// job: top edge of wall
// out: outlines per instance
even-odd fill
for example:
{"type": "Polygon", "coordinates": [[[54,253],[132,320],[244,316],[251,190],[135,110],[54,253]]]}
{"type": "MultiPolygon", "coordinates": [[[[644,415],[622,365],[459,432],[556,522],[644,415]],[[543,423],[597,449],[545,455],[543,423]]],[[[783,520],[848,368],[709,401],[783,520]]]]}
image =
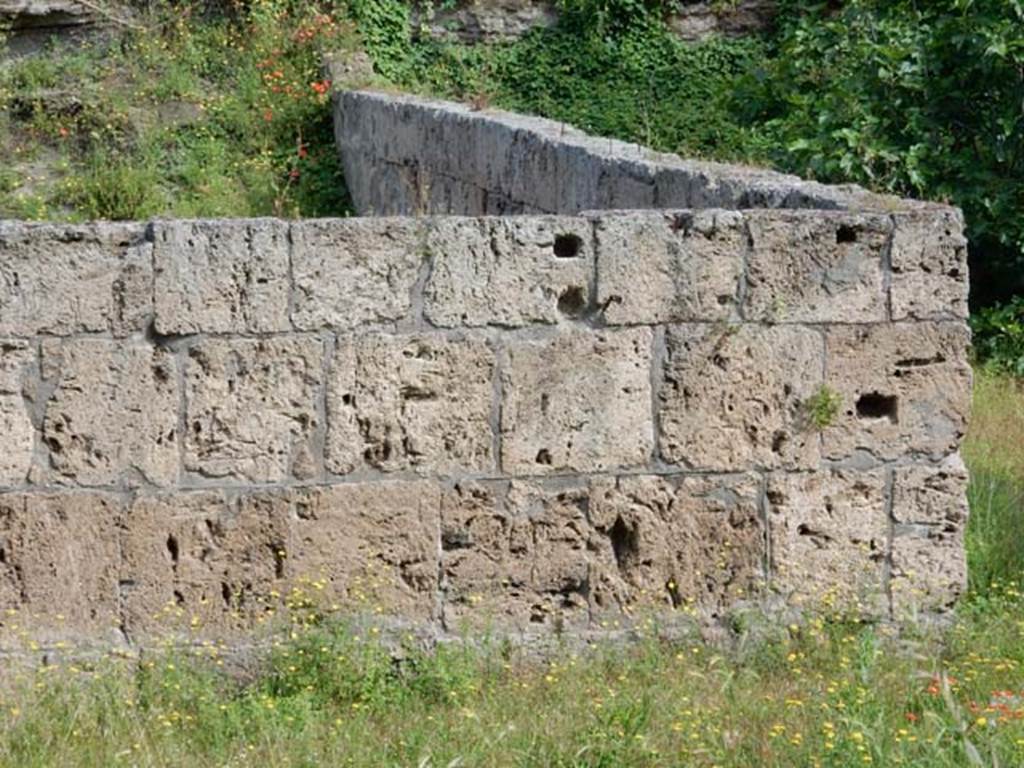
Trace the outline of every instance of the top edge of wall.
{"type": "Polygon", "coordinates": [[[616,139],[593,136],[568,124],[540,117],[408,94],[361,88],[335,92],[335,133],[356,208],[361,213],[388,215],[433,214],[471,215],[540,213],[569,214],[616,210],[673,209],[788,209],[883,212],[953,209],[948,205],[874,193],[854,184],[829,185],[763,168],[690,159],[616,139]],[[441,186],[440,190],[422,190],[424,177],[441,186]],[[494,206],[494,198],[508,204],[494,206]]]}

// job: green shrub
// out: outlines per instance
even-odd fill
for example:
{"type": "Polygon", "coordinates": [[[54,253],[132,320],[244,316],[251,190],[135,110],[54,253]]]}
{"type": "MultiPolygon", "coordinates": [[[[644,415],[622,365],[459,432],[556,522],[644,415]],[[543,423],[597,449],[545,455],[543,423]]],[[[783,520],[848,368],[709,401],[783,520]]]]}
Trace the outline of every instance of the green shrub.
{"type": "Polygon", "coordinates": [[[649,10],[626,13],[625,8],[653,7],[650,3],[574,2],[556,28],[536,29],[517,42],[474,47],[424,39],[410,41],[394,13],[381,10],[395,4],[384,0],[360,0],[356,4],[362,37],[379,70],[402,87],[435,95],[531,113],[567,122],[593,133],[639,142],[664,150],[725,158],[747,158],[745,130],[732,119],[726,97],[735,78],[762,60],[765,46],[756,38],[737,40],[714,39],[695,46],[682,42],[649,10]],[[586,11],[592,5],[599,8],[592,13],[586,11]]]}
{"type": "Polygon", "coordinates": [[[974,313],[971,319],[971,323],[974,334],[974,348],[978,360],[990,368],[1024,378],[1024,295],[1006,303],[982,309],[974,313]]]}
{"type": "Polygon", "coordinates": [[[80,175],[69,180],[66,186],[67,197],[65,201],[72,203],[81,215],[89,219],[129,220],[146,218],[160,211],[163,204],[163,200],[156,168],[151,164],[138,162],[138,158],[129,158],[97,154],[90,159],[80,175]]]}

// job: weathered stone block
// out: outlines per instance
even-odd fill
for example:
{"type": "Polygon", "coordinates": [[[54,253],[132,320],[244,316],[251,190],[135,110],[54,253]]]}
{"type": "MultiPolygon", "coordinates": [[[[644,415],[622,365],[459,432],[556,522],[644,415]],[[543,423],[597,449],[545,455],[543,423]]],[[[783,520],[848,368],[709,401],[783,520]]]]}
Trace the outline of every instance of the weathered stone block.
{"type": "Polygon", "coordinates": [[[228,504],[220,491],[138,496],[126,517],[120,540],[122,556],[120,572],[126,628],[134,641],[185,634],[207,637],[223,636],[253,628],[273,619],[287,590],[284,568],[291,523],[286,507],[248,502],[228,504]]]}
{"type": "Polygon", "coordinates": [[[968,288],[967,243],[963,233],[964,224],[959,210],[946,207],[937,207],[911,212],[894,213],[895,228],[892,246],[891,263],[892,267],[891,298],[893,320],[918,319],[966,318],[968,314],[968,288]]]}
{"type": "Polygon", "coordinates": [[[745,214],[750,229],[752,245],[747,273],[746,319],[773,322],[880,322],[887,319],[885,275],[885,257],[892,226],[890,217],[878,214],[825,213],[821,211],[750,211],[745,214]]]}
{"type": "Polygon", "coordinates": [[[93,640],[103,643],[118,642],[122,639],[118,632],[118,550],[117,532],[122,510],[116,498],[98,494],[65,492],[61,493],[0,493],[0,646],[27,648],[31,643],[44,646],[55,642],[93,640]]]}
{"type": "Polygon", "coordinates": [[[102,223],[83,225],[26,224],[19,222],[0,222],[0,335],[29,336],[40,333],[61,335],[82,332],[111,332],[120,337],[143,329],[152,311],[152,278],[151,245],[145,242],[145,226],[140,224],[102,223]]]}
{"type": "Polygon", "coordinates": [[[161,334],[276,332],[289,330],[289,248],[287,223],[272,219],[154,222],[155,306],[155,328],[161,334]]]}
{"type": "Polygon", "coordinates": [[[913,618],[917,613],[948,609],[965,590],[967,585],[967,569],[964,548],[964,535],[968,517],[967,491],[968,474],[959,457],[953,457],[940,465],[899,467],[894,470],[893,499],[893,516],[896,524],[893,542],[891,591],[894,615],[898,618],[913,618]]]}
{"type": "Polygon", "coordinates": [[[508,361],[502,372],[503,400],[501,413],[502,461],[505,472],[526,475],[570,471],[592,471],[643,464],[649,459],[653,446],[650,377],[652,333],[649,327],[615,331],[573,331],[542,340],[511,342],[507,348],[508,361]]]}
{"type": "Polygon", "coordinates": [[[322,381],[323,342],[318,338],[296,337],[266,339],[206,340],[189,349],[186,375],[184,468],[205,477],[255,482],[279,482],[294,475],[305,480],[320,472],[313,462],[312,440],[319,425],[316,404],[322,381]]]}
{"type": "Polygon", "coordinates": [[[808,405],[820,391],[822,376],[822,340],[816,330],[792,326],[720,325],[675,326],[668,332],[663,384],[660,393],[660,450],[664,460],[699,469],[734,471],[758,467],[785,468],[812,468],[818,465],[820,437],[809,418],[808,405]]]}
{"type": "Polygon", "coordinates": [[[26,342],[12,341],[0,341],[0,433],[3,437],[3,449],[0,453],[0,486],[14,486],[24,482],[31,467],[35,441],[35,431],[26,403],[26,378],[35,361],[34,351],[26,342]]]}
{"type": "Polygon", "coordinates": [[[890,533],[890,523],[886,506],[886,479],[884,470],[869,471],[824,471],[812,473],[773,474],[768,477],[767,493],[770,546],[770,579],[772,587],[794,605],[809,609],[877,617],[887,615],[888,601],[883,580],[890,533]]]}
{"type": "Polygon", "coordinates": [[[271,626],[295,610],[383,613],[414,619],[430,619],[436,611],[440,490],[428,482],[411,482],[305,488],[249,493],[229,503],[219,491],[140,497],[131,508],[121,541],[123,556],[121,572],[127,626],[134,639],[184,633],[202,637],[224,636],[251,631],[263,623],[271,626]]]}
{"type": "Polygon", "coordinates": [[[442,509],[442,560],[445,625],[450,629],[513,628],[523,631],[588,625],[588,573],[593,556],[590,545],[595,536],[585,514],[589,494],[586,487],[573,487],[553,492],[529,483],[513,483],[510,490],[505,483],[466,483],[445,494],[442,509]]]}
{"type": "Polygon", "coordinates": [[[556,323],[561,319],[579,317],[586,312],[590,298],[590,278],[593,268],[593,248],[590,223],[582,219],[555,217],[523,217],[503,219],[487,218],[478,219],[446,218],[432,220],[428,231],[427,248],[433,258],[433,268],[425,290],[425,315],[434,325],[445,327],[497,325],[509,327],[556,323]]]}
{"type": "Polygon", "coordinates": [[[369,465],[387,471],[414,469],[438,473],[491,471],[494,467],[492,416],[494,353],[483,339],[458,339],[439,336],[367,336],[339,340],[332,361],[327,394],[328,429],[325,448],[325,460],[328,471],[342,475],[369,465]]]}
{"type": "Polygon", "coordinates": [[[395,322],[407,316],[412,308],[412,291],[425,258],[420,223],[414,219],[358,219],[315,220],[295,222],[292,227],[293,261],[295,288],[293,318],[298,329],[313,330],[327,327],[345,330],[368,324],[395,322]]]}
{"type": "Polygon", "coordinates": [[[842,459],[862,454],[878,459],[891,459],[906,455],[922,455],[938,458],[956,450],[964,434],[970,405],[971,370],[967,360],[969,330],[959,322],[943,323],[914,323],[830,328],[827,332],[827,385],[839,395],[841,406],[834,422],[823,431],[823,451],[828,458],[842,459]]]}
{"type": "Polygon", "coordinates": [[[599,276],[597,302],[609,324],[631,324],[691,321],[714,321],[734,319],[747,239],[742,217],[738,212],[718,212],[643,213],[602,217],[597,223],[598,269],[599,276]]]}
{"type": "Polygon", "coordinates": [[[939,464],[896,467],[893,494],[893,519],[899,525],[952,527],[965,528],[968,516],[967,489],[969,478],[968,471],[958,453],[939,464]]]}
{"type": "Polygon", "coordinates": [[[142,343],[119,342],[94,338],[45,341],[42,347],[42,374],[55,388],[46,406],[41,438],[48,449],[50,467],[42,470],[52,481],[102,486],[123,482],[133,485],[143,481],[163,486],[175,484],[179,473],[178,397],[178,367],[175,358],[167,350],[142,343]]]}
{"type": "Polygon", "coordinates": [[[336,603],[343,613],[373,613],[418,620],[432,619],[437,613],[441,492],[436,484],[424,481],[333,485],[334,487],[296,490],[291,494],[296,519],[288,545],[287,572],[294,583],[304,585],[324,602],[336,603]]]}
{"type": "Polygon", "coordinates": [[[600,552],[606,555],[590,572],[591,613],[602,622],[645,606],[692,611],[703,609],[717,612],[737,600],[752,598],[764,581],[766,558],[766,539],[760,503],[761,479],[753,473],[740,475],[700,476],[636,476],[597,480],[593,482],[588,515],[600,536],[600,552]]]}

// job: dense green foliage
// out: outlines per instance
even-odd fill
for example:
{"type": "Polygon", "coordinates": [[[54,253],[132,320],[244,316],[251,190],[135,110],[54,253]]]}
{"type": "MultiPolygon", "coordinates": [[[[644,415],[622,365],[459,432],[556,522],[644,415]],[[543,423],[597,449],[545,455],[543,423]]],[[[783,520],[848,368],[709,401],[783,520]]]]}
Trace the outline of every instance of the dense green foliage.
{"type": "Polygon", "coordinates": [[[1024,378],[1024,295],[1004,304],[981,309],[974,313],[971,322],[974,333],[974,344],[977,357],[993,369],[1024,378]]]}
{"type": "Polygon", "coordinates": [[[764,42],[755,38],[734,41],[712,40],[696,46],[683,42],[660,21],[656,4],[630,0],[562,0],[566,11],[557,27],[537,30],[515,43],[474,47],[411,37],[408,6],[395,0],[354,0],[353,5],[361,34],[380,71],[403,87],[472,102],[480,106],[493,105],[565,121],[590,132],[622,138],[681,153],[729,159],[748,157],[746,132],[734,119],[729,98],[734,80],[760,63],[766,57],[764,42]]]}

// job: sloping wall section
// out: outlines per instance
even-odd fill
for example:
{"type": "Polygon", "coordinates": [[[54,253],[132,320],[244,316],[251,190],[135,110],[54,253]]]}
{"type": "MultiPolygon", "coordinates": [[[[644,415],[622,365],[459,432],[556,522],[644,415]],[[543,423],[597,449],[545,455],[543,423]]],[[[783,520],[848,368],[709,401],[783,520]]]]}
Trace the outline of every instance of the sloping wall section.
{"type": "Polygon", "coordinates": [[[878,618],[946,609],[964,586],[965,472],[958,456],[969,400],[964,242],[957,210],[808,184],[778,174],[680,161],[526,119],[377,94],[348,93],[337,100],[340,145],[356,201],[365,212],[469,214],[298,221],[222,220],[67,226],[0,222],[0,648],[87,642],[144,644],[171,634],[206,639],[250,633],[291,601],[393,619],[435,633],[469,630],[598,632],[627,625],[651,609],[663,616],[721,616],[732,606],[766,600],[847,610],[878,618]],[[652,210],[580,212],[600,206],[652,210]]]}

